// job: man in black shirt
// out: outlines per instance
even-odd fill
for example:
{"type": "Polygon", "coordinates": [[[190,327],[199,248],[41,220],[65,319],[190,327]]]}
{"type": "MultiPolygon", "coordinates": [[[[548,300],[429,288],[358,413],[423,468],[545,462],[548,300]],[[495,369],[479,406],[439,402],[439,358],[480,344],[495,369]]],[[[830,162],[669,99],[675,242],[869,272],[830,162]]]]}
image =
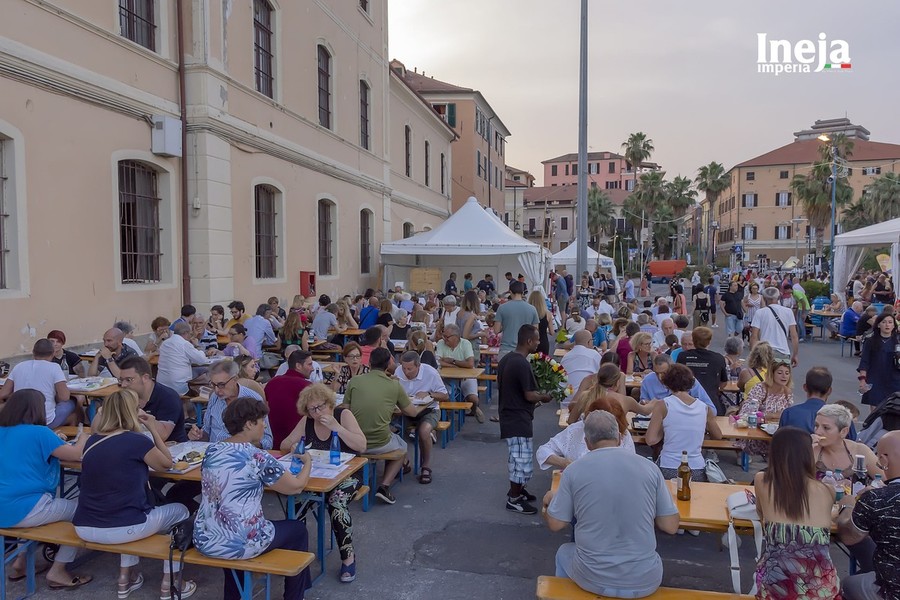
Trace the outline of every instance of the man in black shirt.
{"type": "Polygon", "coordinates": [[[119,362],[124,360],[130,356],[137,356],[134,350],[124,344],[125,333],[117,328],[111,328],[104,333],[103,340],[103,346],[96,356],[89,370],[89,376],[93,376],[102,375],[104,369],[108,370],[112,377],[119,377],[120,371],[119,362]]]}
{"type": "Polygon", "coordinates": [[[507,441],[509,454],[508,467],[510,484],[506,504],[507,510],[533,516],[538,510],[529,502],[537,499],[524,488],[533,473],[533,414],[535,405],[551,400],[550,394],[537,391],[537,383],[527,356],[537,350],[540,339],[537,327],[526,323],[519,328],[516,349],[501,359],[497,367],[499,398],[499,418],[502,438],[507,441]]]}
{"type": "Polygon", "coordinates": [[[726,318],[726,336],[741,336],[743,328],[743,313],[742,309],[743,289],[736,281],[731,281],[728,291],[721,294],[721,305],[726,318]]]}
{"type": "Polygon", "coordinates": [[[874,562],[874,571],[842,578],[842,595],[845,600],[867,600],[875,598],[887,600],[900,599],[900,431],[890,431],[879,440],[877,447],[878,465],[883,468],[888,483],[882,487],[862,492],[858,498],[848,494],[840,501],[841,507],[837,520],[839,539],[850,547],[860,543],[868,536],[875,543],[874,562]]]}
{"type": "Polygon", "coordinates": [[[492,297],[495,293],[495,285],[491,274],[485,274],[484,278],[477,283],[476,287],[480,290],[485,292],[488,297],[492,297]]]}
{"type": "Polygon", "coordinates": [[[154,416],[157,421],[157,429],[163,439],[168,442],[184,442],[188,440],[185,427],[185,421],[182,399],[175,390],[154,381],[151,376],[151,368],[148,362],[141,357],[133,356],[122,360],[120,365],[119,384],[124,389],[130,389],[139,396],[139,408],[145,412],[154,416]]]}
{"type": "Polygon", "coordinates": [[[690,350],[685,349],[680,352],[676,360],[677,364],[687,365],[716,406],[717,413],[720,417],[725,414],[725,408],[720,398],[720,390],[728,381],[728,371],[724,356],[707,348],[712,339],[712,330],[706,327],[698,327],[693,330],[692,337],[695,348],[690,350]]]}
{"type": "Polygon", "coordinates": [[[447,295],[456,294],[458,290],[456,282],[456,272],[451,272],[448,279],[445,284],[445,288],[444,292],[446,296],[447,295]]]}

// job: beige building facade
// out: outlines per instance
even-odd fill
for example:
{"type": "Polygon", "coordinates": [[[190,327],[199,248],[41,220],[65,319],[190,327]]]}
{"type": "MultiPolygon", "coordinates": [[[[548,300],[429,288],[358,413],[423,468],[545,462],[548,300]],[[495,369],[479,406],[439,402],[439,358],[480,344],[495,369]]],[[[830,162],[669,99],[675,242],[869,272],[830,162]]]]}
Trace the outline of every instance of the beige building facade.
{"type": "MultiPolygon", "coordinates": [[[[589,152],[587,156],[588,171],[587,176],[588,185],[592,187],[607,190],[619,190],[632,191],[634,186],[635,172],[632,166],[622,155],[613,152],[603,151],[601,152],[589,152]]],[[[578,184],[578,153],[570,153],[541,162],[544,166],[543,185],[549,187],[565,186],[578,184]]],[[[637,170],[637,177],[646,172],[661,169],[656,163],[645,162],[637,170]]]]}
{"type": "MultiPolygon", "coordinates": [[[[853,150],[847,164],[846,180],[852,188],[854,200],[859,198],[865,187],[881,174],[900,171],[900,145],[870,141],[868,130],[845,119],[817,121],[812,128],[795,133],[795,139],[792,143],[735,165],[729,172],[730,184],[712,207],[707,197],[701,201],[700,221],[697,231],[705,257],[712,243],[718,265],[727,266],[738,261],[748,264],[757,262],[760,255],[765,255],[770,263],[779,264],[793,256],[804,262],[815,251],[815,232],[811,230],[802,205],[790,188],[794,176],[809,174],[810,165],[822,160],[819,152],[824,142],[817,139],[817,135],[842,133],[854,142],[853,150]],[[734,246],[740,246],[741,254],[734,254],[734,246]]],[[[829,233],[826,227],[825,244],[829,243],[829,233]]]]}
{"type": "MultiPolygon", "coordinates": [[[[544,186],[532,187],[524,190],[523,227],[522,235],[528,239],[543,246],[556,253],[567,247],[575,240],[577,231],[577,207],[578,185],[563,185],[561,186],[544,186]]],[[[622,208],[625,198],[631,193],[620,189],[615,189],[607,192],[614,207],[616,220],[622,219],[622,208]]],[[[598,239],[591,237],[589,244],[595,249],[610,242],[609,237],[604,235],[598,239]]]]}
{"type": "Polygon", "coordinates": [[[504,188],[505,204],[500,216],[504,223],[519,235],[523,235],[524,199],[525,190],[535,185],[535,177],[529,172],[506,164],[504,188]]]}
{"type": "Polygon", "coordinates": [[[453,146],[453,153],[451,193],[453,211],[459,210],[471,196],[500,215],[504,210],[504,181],[506,145],[510,132],[499,116],[479,91],[444,82],[414,70],[409,71],[402,62],[395,60],[391,62],[392,70],[432,106],[454,130],[458,137],[453,146]]]}
{"type": "Polygon", "coordinates": [[[453,129],[388,67],[387,1],[324,0],[306,4],[273,0],[233,2],[151,0],[7,0],[0,23],[0,201],[2,205],[0,299],[6,318],[0,326],[0,357],[23,354],[52,328],[65,330],[70,345],[93,343],[117,319],[132,321],[141,335],[155,316],[174,317],[186,299],[206,313],[211,305],[242,299],[250,310],[273,295],[288,303],[301,288],[301,272],[315,276],[315,292],[335,296],[380,286],[379,244],[437,225],[450,214],[453,129]]]}

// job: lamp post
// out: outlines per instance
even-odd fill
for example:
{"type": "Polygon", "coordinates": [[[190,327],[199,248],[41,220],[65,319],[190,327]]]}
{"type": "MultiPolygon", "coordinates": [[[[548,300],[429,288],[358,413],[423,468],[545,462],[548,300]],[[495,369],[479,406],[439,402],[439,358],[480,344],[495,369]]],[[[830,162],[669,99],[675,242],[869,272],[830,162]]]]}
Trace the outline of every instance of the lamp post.
{"type": "Polygon", "coordinates": [[[576,270],[579,275],[587,269],[587,245],[588,241],[587,226],[588,213],[587,208],[587,143],[588,53],[588,0],[581,0],[580,30],[579,92],[578,149],[578,179],[576,227],[578,242],[576,250],[576,270]]]}
{"type": "Polygon", "coordinates": [[[831,176],[830,180],[831,188],[831,220],[830,243],[830,257],[829,272],[830,292],[834,294],[834,273],[835,249],[834,247],[836,231],[836,198],[837,176],[837,150],[836,145],[827,135],[823,134],[817,138],[824,142],[832,142],[831,147],[831,176]]]}

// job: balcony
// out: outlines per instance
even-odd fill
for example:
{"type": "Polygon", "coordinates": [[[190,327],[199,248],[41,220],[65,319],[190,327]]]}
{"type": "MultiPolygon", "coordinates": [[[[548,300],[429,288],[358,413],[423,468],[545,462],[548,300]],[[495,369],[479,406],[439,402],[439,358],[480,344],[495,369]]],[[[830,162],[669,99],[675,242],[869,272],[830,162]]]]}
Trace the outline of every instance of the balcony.
{"type": "Polygon", "coordinates": [[[544,231],[539,228],[531,228],[525,227],[523,230],[523,236],[527,238],[540,238],[544,235],[544,231]]]}

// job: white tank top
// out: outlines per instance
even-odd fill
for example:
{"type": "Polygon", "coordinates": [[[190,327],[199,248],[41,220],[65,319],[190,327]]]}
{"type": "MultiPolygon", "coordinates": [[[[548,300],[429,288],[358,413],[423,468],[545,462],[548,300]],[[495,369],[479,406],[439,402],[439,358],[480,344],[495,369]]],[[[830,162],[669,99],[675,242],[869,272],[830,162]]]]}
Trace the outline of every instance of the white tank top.
{"type": "Polygon", "coordinates": [[[702,455],[702,445],[705,435],[708,406],[697,399],[689,406],[673,395],[663,398],[667,408],[667,414],[663,421],[664,441],[659,463],[662,468],[677,468],[681,463],[682,452],[687,450],[690,469],[701,469],[705,467],[705,461],[702,455]]]}

